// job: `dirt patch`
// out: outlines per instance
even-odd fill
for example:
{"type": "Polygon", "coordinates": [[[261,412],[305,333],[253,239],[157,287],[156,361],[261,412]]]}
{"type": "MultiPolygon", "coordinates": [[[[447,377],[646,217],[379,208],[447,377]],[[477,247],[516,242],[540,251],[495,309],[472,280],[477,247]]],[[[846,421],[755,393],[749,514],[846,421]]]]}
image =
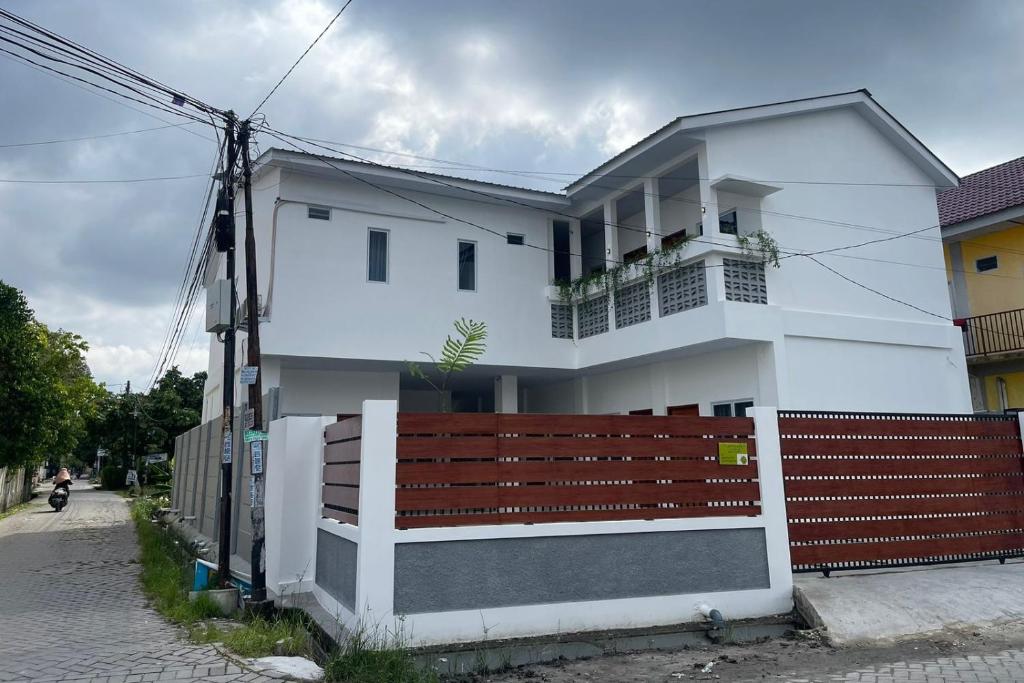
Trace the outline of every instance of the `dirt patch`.
{"type": "Polygon", "coordinates": [[[816,631],[798,632],[787,638],[779,638],[756,644],[689,647],[673,651],[641,652],[523,667],[499,674],[479,676],[474,680],[501,683],[532,681],[550,683],[578,683],[582,681],[646,682],[653,681],[750,681],[798,679],[817,681],[882,663],[929,661],[948,657],[992,654],[1024,646],[1024,624],[1010,629],[966,630],[950,630],[928,637],[869,647],[834,647],[827,645],[816,631]]]}

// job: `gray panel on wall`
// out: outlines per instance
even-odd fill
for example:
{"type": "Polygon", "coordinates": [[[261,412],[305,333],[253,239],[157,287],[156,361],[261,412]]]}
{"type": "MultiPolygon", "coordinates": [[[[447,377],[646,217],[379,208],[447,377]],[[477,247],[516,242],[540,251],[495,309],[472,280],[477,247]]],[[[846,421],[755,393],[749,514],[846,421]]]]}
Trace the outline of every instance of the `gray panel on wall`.
{"type": "MultiPolygon", "coordinates": [[[[764,529],[734,529],[438,542],[396,544],[394,612],[404,614],[538,604],[765,588],[770,587],[764,529]]],[[[692,605],[680,606],[681,613],[691,609],[692,605]]],[[[317,582],[321,578],[318,556],[317,582]]]]}
{"type": "Polygon", "coordinates": [[[355,600],[358,544],[322,530],[318,528],[317,539],[316,564],[315,580],[318,585],[340,603],[354,610],[355,600]]]}

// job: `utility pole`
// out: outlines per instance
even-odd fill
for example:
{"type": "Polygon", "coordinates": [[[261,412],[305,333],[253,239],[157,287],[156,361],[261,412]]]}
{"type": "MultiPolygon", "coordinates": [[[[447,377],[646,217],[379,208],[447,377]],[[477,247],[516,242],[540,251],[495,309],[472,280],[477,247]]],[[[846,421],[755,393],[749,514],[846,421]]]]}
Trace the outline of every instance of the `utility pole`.
{"type": "MultiPolygon", "coordinates": [[[[245,260],[248,346],[247,351],[247,365],[257,368],[255,380],[248,387],[248,404],[253,416],[252,430],[263,432],[263,407],[259,326],[259,310],[256,254],[251,183],[250,137],[250,121],[243,121],[240,126],[238,143],[241,150],[245,214],[245,260]]],[[[264,474],[267,456],[265,442],[257,440],[249,443],[252,484],[251,511],[252,541],[251,563],[252,575],[252,608],[259,612],[266,602],[265,543],[264,474]],[[258,456],[253,450],[258,449],[258,456]]]]}
{"type": "Polygon", "coordinates": [[[227,161],[222,177],[215,218],[215,240],[217,251],[226,253],[226,277],[229,283],[229,325],[224,334],[223,365],[223,417],[219,539],[218,552],[218,578],[221,588],[230,585],[230,567],[232,496],[232,465],[234,446],[232,442],[232,431],[234,416],[234,375],[236,295],[234,286],[235,270],[234,182],[233,175],[237,154],[234,130],[236,123],[233,113],[229,112],[229,117],[225,126],[227,161]]]}

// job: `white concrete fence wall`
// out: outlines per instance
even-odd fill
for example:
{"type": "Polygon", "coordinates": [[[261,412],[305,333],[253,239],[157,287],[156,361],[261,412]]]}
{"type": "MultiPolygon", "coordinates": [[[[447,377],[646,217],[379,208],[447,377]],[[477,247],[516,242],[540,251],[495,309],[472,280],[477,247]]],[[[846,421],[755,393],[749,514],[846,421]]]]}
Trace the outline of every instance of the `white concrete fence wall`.
{"type": "Polygon", "coordinates": [[[579,631],[664,625],[703,619],[697,606],[705,604],[720,610],[727,620],[785,613],[792,609],[792,578],[777,416],[775,408],[753,408],[762,513],[749,516],[395,529],[397,406],[396,401],[365,401],[363,407],[358,526],[321,518],[319,510],[324,427],[335,418],[281,418],[270,425],[270,451],[276,458],[267,468],[267,537],[268,587],[279,597],[310,590],[320,605],[346,627],[361,626],[395,634],[411,645],[488,640],[579,631]],[[676,591],[622,595],[624,575],[631,575],[621,560],[644,555],[645,566],[653,557],[680,559],[661,568],[660,585],[675,585],[676,591]],[[540,602],[521,597],[524,580],[530,580],[526,593],[537,587],[529,575],[551,577],[549,586],[536,589],[550,596],[540,602]],[[589,561],[566,566],[582,556],[592,558],[598,570],[588,569],[589,561]],[[589,578],[585,583],[568,583],[566,578],[589,578]]]}
{"type": "Polygon", "coordinates": [[[28,474],[25,468],[0,467],[0,514],[9,508],[24,502],[30,498],[32,488],[28,480],[28,474]]]}

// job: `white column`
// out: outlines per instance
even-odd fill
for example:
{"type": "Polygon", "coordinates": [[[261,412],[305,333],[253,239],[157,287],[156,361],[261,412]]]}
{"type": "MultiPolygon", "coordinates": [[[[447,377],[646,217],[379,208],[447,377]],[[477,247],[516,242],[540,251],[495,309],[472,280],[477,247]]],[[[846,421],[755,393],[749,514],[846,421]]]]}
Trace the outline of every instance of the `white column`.
{"type": "Polygon", "coordinates": [[[712,188],[710,184],[709,168],[706,144],[699,147],[697,155],[699,183],[699,191],[702,210],[703,235],[708,238],[717,238],[720,234],[718,216],[720,210],[718,204],[717,191],[712,188]]]}
{"type": "Polygon", "coordinates": [[[615,267],[619,261],[618,224],[617,203],[614,199],[605,201],[603,210],[605,254],[606,266],[609,269],[615,267]]]}
{"type": "Polygon", "coordinates": [[[395,507],[397,424],[397,400],[369,400],[363,402],[358,526],[359,536],[355,601],[356,605],[354,612],[368,624],[379,624],[391,619],[393,613],[395,540],[395,507]]]}
{"type": "Polygon", "coordinates": [[[494,397],[495,407],[494,409],[496,413],[518,413],[518,384],[516,375],[501,375],[494,378],[494,397]]]}
{"type": "Polygon", "coordinates": [[[760,483],[762,515],[764,520],[770,587],[779,612],[788,612],[792,607],[793,580],[790,553],[787,516],[777,409],[773,407],[755,407],[748,410],[748,416],[753,416],[757,451],[758,474],[760,483]]]}
{"type": "Polygon", "coordinates": [[[309,589],[315,579],[317,526],[320,517],[323,439],[324,428],[337,420],[333,417],[288,417],[271,422],[269,427],[268,458],[265,480],[266,540],[266,565],[267,587],[280,598],[309,589]]]}
{"type": "Polygon", "coordinates": [[[660,207],[660,179],[655,177],[645,179],[644,188],[646,239],[648,254],[660,249],[663,234],[660,207]]]}
{"type": "Polygon", "coordinates": [[[582,275],[582,234],[581,221],[578,219],[573,219],[569,221],[570,231],[570,250],[571,254],[570,258],[571,278],[576,279],[582,275]]]}

